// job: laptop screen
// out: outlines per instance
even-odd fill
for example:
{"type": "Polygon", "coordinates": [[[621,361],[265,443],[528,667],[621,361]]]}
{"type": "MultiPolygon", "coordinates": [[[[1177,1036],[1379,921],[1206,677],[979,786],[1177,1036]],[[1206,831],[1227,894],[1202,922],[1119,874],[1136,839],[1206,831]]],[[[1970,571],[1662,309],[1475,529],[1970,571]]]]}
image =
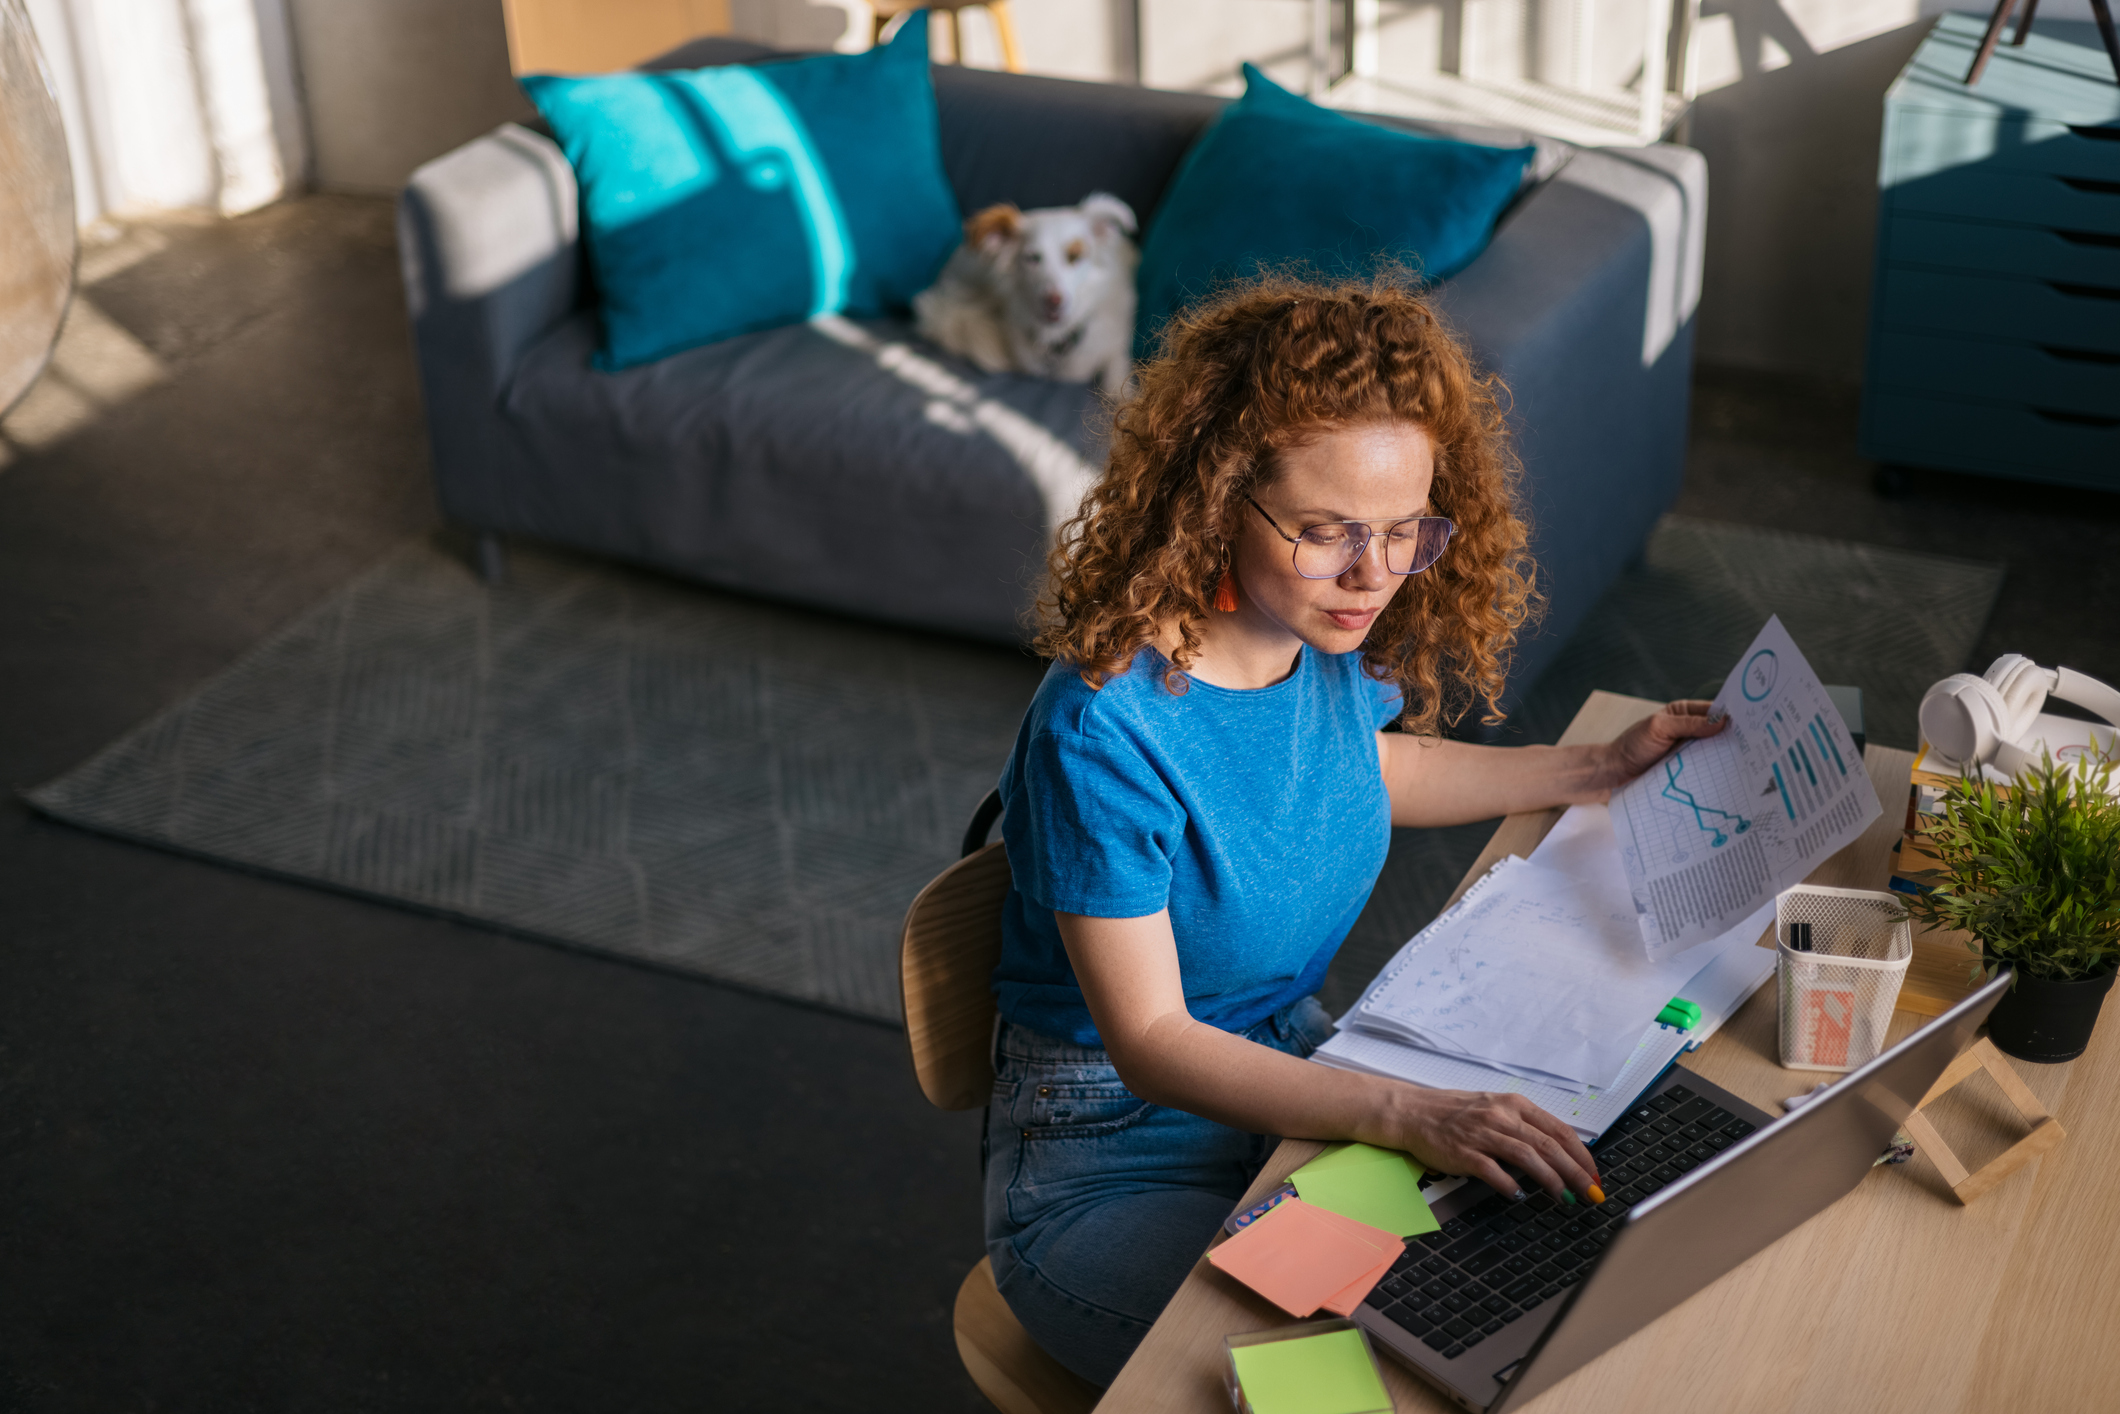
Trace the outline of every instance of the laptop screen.
{"type": "Polygon", "coordinates": [[[1804,1106],[1747,1138],[1637,1206],[1572,1300],[1491,1407],[1490,1414],[1528,1401],[1838,1200],[1857,1185],[1932,1084],[1967,1046],[2010,980],[2006,972],[1804,1106]]]}

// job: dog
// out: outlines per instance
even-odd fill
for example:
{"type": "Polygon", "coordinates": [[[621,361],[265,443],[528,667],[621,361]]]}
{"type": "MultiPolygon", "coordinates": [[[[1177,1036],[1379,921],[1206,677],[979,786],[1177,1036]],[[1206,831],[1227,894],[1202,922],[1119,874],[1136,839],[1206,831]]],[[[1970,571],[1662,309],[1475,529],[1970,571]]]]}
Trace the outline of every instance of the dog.
{"type": "Polygon", "coordinates": [[[1092,383],[1112,397],[1122,396],[1130,380],[1136,304],[1134,277],[1139,255],[1131,236],[1138,226],[1129,204],[1106,193],[1095,193],[1076,206],[1022,211],[1010,203],[988,207],[965,221],[965,237],[935,284],[912,301],[921,334],[990,373],[1020,372],[1065,382],[1092,383]]]}

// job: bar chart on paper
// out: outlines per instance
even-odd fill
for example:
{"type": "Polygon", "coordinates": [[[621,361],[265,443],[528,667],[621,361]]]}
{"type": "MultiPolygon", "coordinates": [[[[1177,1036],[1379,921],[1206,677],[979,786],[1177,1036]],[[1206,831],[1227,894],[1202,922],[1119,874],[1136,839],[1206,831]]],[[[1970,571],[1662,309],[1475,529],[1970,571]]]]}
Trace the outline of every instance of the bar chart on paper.
{"type": "Polygon", "coordinates": [[[1771,765],[1772,787],[1762,795],[1779,795],[1779,807],[1791,824],[1801,824],[1813,818],[1836,797],[1849,773],[1848,761],[1822,714],[1814,711],[1802,719],[1802,709],[1790,704],[1786,711],[1777,705],[1761,724],[1778,754],[1771,765]]]}
{"type": "Polygon", "coordinates": [[[1727,722],[1720,734],[1688,743],[1613,794],[1610,811],[1645,942],[1652,958],[1718,936],[1859,833],[1881,810],[1843,721],[1778,617],[1769,620],[1724,683],[1712,706],[1727,722]]]}

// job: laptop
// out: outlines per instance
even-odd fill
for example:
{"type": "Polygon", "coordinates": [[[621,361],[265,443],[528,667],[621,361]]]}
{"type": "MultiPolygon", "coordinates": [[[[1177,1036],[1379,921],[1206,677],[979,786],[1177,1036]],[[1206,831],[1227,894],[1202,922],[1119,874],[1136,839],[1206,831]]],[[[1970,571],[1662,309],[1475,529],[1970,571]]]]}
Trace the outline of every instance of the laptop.
{"type": "Polygon", "coordinates": [[[1467,1410],[1496,1414],[1527,1402],[1853,1190],[1942,1071],[1965,1049],[2011,980],[2005,972],[1806,1104],[1778,1119],[1677,1065],[1671,1068],[1591,1147],[1607,1197],[1599,1206],[1558,1204],[1541,1192],[1516,1202],[1471,1179],[1430,1201],[1442,1230],[1420,1236],[1352,1317],[1376,1343],[1467,1410]]]}

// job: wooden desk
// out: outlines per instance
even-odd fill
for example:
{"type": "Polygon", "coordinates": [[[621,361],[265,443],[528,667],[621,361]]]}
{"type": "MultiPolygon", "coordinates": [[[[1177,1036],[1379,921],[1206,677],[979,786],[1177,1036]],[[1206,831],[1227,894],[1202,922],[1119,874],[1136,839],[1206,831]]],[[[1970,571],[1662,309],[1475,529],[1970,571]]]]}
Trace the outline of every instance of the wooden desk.
{"type": "MultiPolygon", "coordinates": [[[[2120,1409],[2120,1105],[2120,1022],[2109,1018],[2082,1059],[2061,1066],[2018,1065],[2029,1086],[2070,1131],[2062,1146],[1969,1207],[1959,1207],[1926,1157],[1874,1171],[1848,1196],[1525,1407],[1546,1414],[1693,1414],[1705,1403],[1719,1414],[1802,1411],[2091,1411],[2120,1409]]],[[[1227,1414],[1222,1337],[1288,1322],[1286,1317],[1205,1263],[1204,1256],[1099,1405],[1100,1414],[1227,1414]]],[[[1684,1065],[1770,1111],[1822,1077],[1780,1069],[1776,1059],[1776,994],[1771,982],[1684,1065]]],[[[1909,753],[1871,746],[1865,763],[1886,807],[1881,821],[1813,874],[1811,882],[1882,889],[1911,764],[1909,753]]],[[[1970,1167],[1977,1167],[2023,1132],[1998,1090],[1983,1076],[1960,1087],[1927,1111],[1970,1167]]],[[[1658,704],[1596,692],[1562,740],[1605,741],[1658,704]]],[[[1559,817],[1554,811],[1507,818],[1459,890],[1506,853],[1527,854],[1559,817]]],[[[1383,1361],[1397,1411],[1454,1411],[1442,1394],[1387,1357],[1383,1361]]],[[[1314,1141],[1283,1141],[1249,1194],[1253,1202],[1321,1149],[1314,1141]]],[[[1904,1011],[1894,1017],[1894,1040],[1923,1020],[1904,1011]]]]}

